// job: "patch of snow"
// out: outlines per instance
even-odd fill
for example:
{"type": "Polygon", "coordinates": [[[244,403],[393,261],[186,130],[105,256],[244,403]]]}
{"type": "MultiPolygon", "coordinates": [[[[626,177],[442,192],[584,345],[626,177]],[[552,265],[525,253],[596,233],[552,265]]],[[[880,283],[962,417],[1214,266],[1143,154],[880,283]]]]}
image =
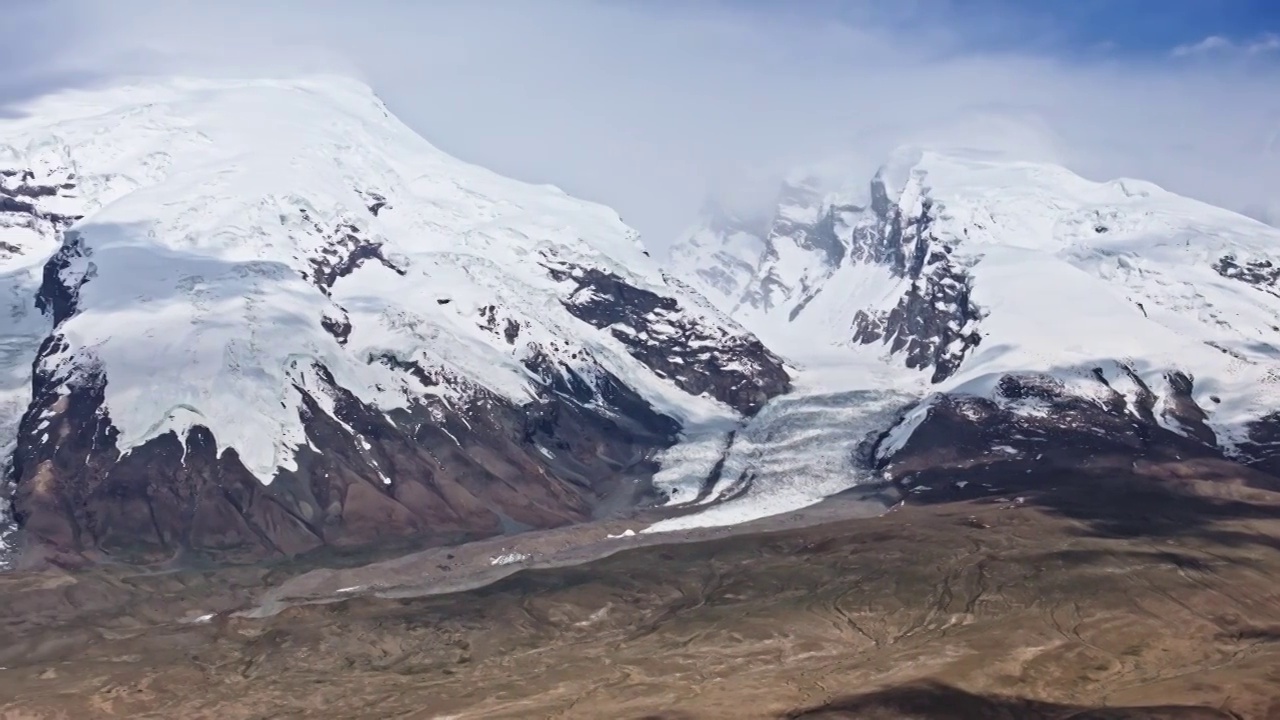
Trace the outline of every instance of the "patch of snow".
{"type": "Polygon", "coordinates": [[[936,397],[931,397],[919,403],[910,409],[897,423],[892,426],[877,448],[876,452],[878,458],[883,459],[891,457],[903,448],[914,432],[927,417],[933,402],[936,402],[936,397]]]}
{"type": "Polygon", "coordinates": [[[14,561],[14,555],[13,538],[17,531],[17,526],[12,516],[10,504],[7,500],[0,498],[0,572],[11,569],[14,561]]]}
{"type": "Polygon", "coordinates": [[[441,424],[436,426],[440,430],[446,435],[461,449],[462,445],[458,438],[451,433],[447,428],[441,424]]]}
{"type": "Polygon", "coordinates": [[[494,566],[499,566],[519,563],[528,560],[531,556],[528,554],[517,552],[507,552],[490,558],[490,564],[494,566]]]}

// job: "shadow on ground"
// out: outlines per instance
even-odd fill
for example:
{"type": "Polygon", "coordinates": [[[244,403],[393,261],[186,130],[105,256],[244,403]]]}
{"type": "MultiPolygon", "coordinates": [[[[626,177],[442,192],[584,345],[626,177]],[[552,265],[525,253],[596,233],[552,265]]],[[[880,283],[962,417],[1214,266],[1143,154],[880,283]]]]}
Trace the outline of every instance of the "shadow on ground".
{"type": "Polygon", "coordinates": [[[1259,474],[1234,463],[1222,462],[1213,467],[1194,466],[1197,476],[1194,481],[1177,476],[1178,469],[1158,466],[1097,468],[1067,470],[1037,467],[1025,460],[964,469],[950,468],[935,478],[918,476],[911,481],[932,487],[930,491],[911,495],[907,503],[930,505],[972,500],[1037,507],[1049,514],[1073,521],[1082,536],[1108,539],[1195,540],[1233,548],[1257,545],[1280,551],[1280,539],[1263,532],[1252,532],[1244,523],[1280,519],[1280,488],[1273,477],[1261,476],[1273,487],[1260,487],[1259,474]]]}
{"type": "Polygon", "coordinates": [[[1186,706],[1162,706],[1094,708],[1037,701],[1023,698],[971,693],[956,687],[936,682],[921,682],[842,697],[822,705],[797,709],[783,716],[791,720],[805,719],[810,720],[942,720],[1233,720],[1236,716],[1214,708],[1186,706]]]}

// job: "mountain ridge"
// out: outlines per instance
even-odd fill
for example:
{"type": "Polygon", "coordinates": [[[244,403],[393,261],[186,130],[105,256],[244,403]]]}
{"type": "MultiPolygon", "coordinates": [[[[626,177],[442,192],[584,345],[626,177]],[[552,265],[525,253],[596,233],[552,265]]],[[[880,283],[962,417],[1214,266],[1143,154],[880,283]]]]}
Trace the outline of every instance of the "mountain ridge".
{"type": "Polygon", "coordinates": [[[481,533],[558,524],[586,517],[612,493],[642,493],[649,455],[673,443],[686,422],[747,415],[790,385],[782,363],[747,332],[666,277],[615,212],[544,186],[526,185],[446,156],[394,118],[367,87],[338,77],[284,81],[190,80],[71,93],[39,100],[24,118],[0,121],[0,231],[6,244],[0,267],[16,331],[6,336],[3,432],[16,516],[36,551],[172,558],[189,551],[252,556],[405,536],[481,533]]]}
{"type": "MultiPolygon", "coordinates": [[[[1280,230],[1131,178],[1092,183],[1059,166],[910,148],[899,150],[859,193],[815,193],[799,204],[789,186],[781,190],[774,223],[767,237],[720,238],[706,222],[673,248],[670,265],[719,306],[801,367],[813,362],[843,365],[849,373],[866,372],[925,399],[907,418],[922,423],[943,396],[962,404],[982,400],[1003,408],[1024,406],[1013,386],[1038,386],[1047,403],[1085,398],[1103,410],[1118,392],[1122,412],[1142,424],[1200,440],[1220,453],[1255,458],[1280,396],[1280,329],[1275,324],[1280,230]],[[729,270],[717,252],[729,245],[761,248],[729,270]],[[795,223],[797,204],[808,212],[809,222],[795,223]]],[[[914,426],[899,423],[877,455],[881,465],[908,446],[914,426]]]]}
{"type": "Polygon", "coordinates": [[[551,188],[520,183],[446,156],[393,117],[370,89],[346,79],[282,81],[181,80],[40,99],[27,116],[0,123],[0,287],[13,323],[0,338],[0,450],[27,561],[242,559],[425,538],[440,542],[566,524],[640,506],[665,505],[676,515],[647,529],[659,532],[785,512],[855,484],[891,483],[880,499],[902,496],[956,471],[1015,458],[1069,469],[1077,464],[1192,458],[1235,458],[1267,472],[1280,471],[1280,231],[1137,180],[1088,181],[1062,167],[961,153],[902,148],[859,189],[831,192],[801,172],[782,185],[769,225],[715,208],[660,265],[614,211],[551,188]]]}

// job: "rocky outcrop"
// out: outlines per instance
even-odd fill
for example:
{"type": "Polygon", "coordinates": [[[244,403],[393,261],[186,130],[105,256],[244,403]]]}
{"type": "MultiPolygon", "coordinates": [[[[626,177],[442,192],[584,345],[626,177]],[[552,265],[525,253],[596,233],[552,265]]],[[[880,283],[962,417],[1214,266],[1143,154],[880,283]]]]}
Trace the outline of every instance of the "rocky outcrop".
{"type": "Polygon", "coordinates": [[[981,313],[971,299],[972,279],[952,256],[953,248],[935,238],[931,231],[935,209],[929,198],[922,199],[918,213],[909,215],[889,199],[883,180],[878,179],[872,182],[870,214],[853,230],[851,256],[855,261],[885,266],[895,276],[908,281],[895,306],[888,311],[859,309],[854,316],[851,341],[861,344],[881,343],[887,345],[891,353],[902,358],[908,368],[923,370],[932,369],[931,380],[936,384],[956,373],[965,356],[982,341],[977,329],[981,313]]]}
{"type": "MultiPolygon", "coordinates": [[[[1127,468],[1134,462],[1228,460],[1211,429],[1206,425],[1204,412],[1192,398],[1192,379],[1178,372],[1165,377],[1169,390],[1158,395],[1130,369],[1121,366],[1120,377],[1110,380],[1101,368],[1095,370],[1093,391],[1083,393],[1050,376],[1039,374],[1009,374],[1000,379],[992,396],[938,395],[926,400],[920,417],[903,419],[912,425],[908,440],[895,446],[893,429],[881,436],[873,453],[877,466],[891,478],[907,483],[944,482],[947,473],[1000,466],[1005,473],[1008,463],[1015,460],[1026,472],[1112,466],[1127,468]]],[[[1242,456],[1229,459],[1266,471],[1260,464],[1242,456]]]]}
{"type": "Polygon", "coordinates": [[[1225,255],[1217,260],[1213,266],[1214,270],[1223,277],[1245,283],[1261,291],[1275,295],[1280,294],[1277,286],[1280,281],[1280,266],[1266,259],[1241,261],[1233,255],[1225,255]]]}
{"type": "MultiPolygon", "coordinates": [[[[49,207],[49,199],[73,198],[77,187],[74,173],[51,174],[38,178],[34,170],[0,167],[0,229],[25,230],[36,236],[49,236],[73,223],[79,216],[59,212],[49,207]]],[[[0,257],[21,253],[25,249],[15,242],[0,242],[0,257]]]]}
{"type": "MultiPolygon", "coordinates": [[[[528,528],[550,527],[587,519],[607,496],[636,491],[635,481],[651,471],[646,462],[654,450],[674,442],[678,423],[658,414],[616,380],[600,395],[551,380],[538,400],[519,408],[479,389],[465,409],[426,399],[412,408],[387,415],[364,404],[336,384],[323,367],[315,367],[318,384],[304,387],[307,445],[298,448],[294,469],[282,469],[270,485],[262,485],[240,462],[234,449],[219,450],[213,434],[198,426],[183,437],[168,432],[122,454],[116,446],[118,436],[103,405],[104,377],[50,373],[37,377],[37,396],[24,420],[14,464],[16,482],[15,515],[25,534],[26,562],[77,562],[105,557],[137,562],[217,560],[240,561],[302,553],[320,548],[408,542],[443,542],[528,528]]],[[[44,354],[55,352],[56,338],[44,354]]]]}
{"type": "Polygon", "coordinates": [[[985,498],[1002,510],[1042,504],[1066,517],[1078,520],[1100,519],[1094,526],[1107,536],[1157,535],[1181,530],[1191,517],[1161,517],[1160,494],[1172,490],[1176,498],[1164,501],[1177,509],[1193,489],[1209,493],[1215,503],[1261,490],[1275,492],[1280,486],[1274,459],[1238,451],[1227,453],[1169,427],[1116,410],[1116,398],[1096,404],[1060,397],[1048,405],[1050,414],[1065,410],[1067,416],[1030,417],[1007,406],[1007,401],[967,396],[937,397],[903,449],[878,464],[884,479],[902,492],[907,506],[985,498]],[[1082,500],[1067,497],[1073,493],[1107,510],[1098,515],[1082,511],[1082,500]],[[1130,503],[1118,502],[1117,494],[1133,493],[1130,503]]]}
{"type": "MultiPolygon", "coordinates": [[[[777,196],[777,206],[758,261],[754,276],[746,285],[737,301],[740,306],[767,311],[803,302],[841,264],[847,253],[846,243],[838,234],[838,228],[844,224],[840,211],[826,203],[815,181],[784,182],[777,196]],[[804,259],[797,268],[794,261],[798,256],[804,259]]],[[[799,312],[794,306],[792,312],[799,312]]]]}
{"type": "Polygon", "coordinates": [[[1251,466],[1280,477],[1280,412],[1272,412],[1248,424],[1246,438],[1236,446],[1239,456],[1251,466]]]}
{"type": "MultiPolygon", "coordinates": [[[[774,218],[758,253],[729,250],[742,244],[743,229],[711,215],[705,229],[691,235],[673,251],[673,261],[727,312],[746,321],[784,311],[788,322],[795,323],[843,269],[853,266],[879,267],[888,275],[885,291],[893,306],[852,308],[845,343],[859,345],[882,345],[907,368],[929,372],[934,384],[953,376],[970,352],[982,341],[979,329],[983,313],[972,298],[974,280],[964,262],[956,256],[956,239],[941,239],[934,229],[940,209],[923,188],[916,204],[904,204],[892,195],[904,188],[890,188],[884,176],[879,174],[870,184],[867,202],[851,203],[836,196],[826,197],[811,183],[785,183],[778,195],[774,218]]],[[[843,328],[829,328],[839,334],[843,328]]]]}
{"type": "Polygon", "coordinates": [[[768,399],[790,390],[790,378],[781,360],[752,335],[745,332],[735,333],[702,325],[695,318],[683,313],[678,301],[629,284],[619,276],[596,269],[558,265],[547,268],[557,281],[576,283],[563,305],[576,317],[598,328],[607,329],[630,353],[661,377],[668,378],[691,395],[707,394],[743,413],[755,413],[768,399]]]}
{"type": "MultiPolygon", "coordinates": [[[[364,262],[374,261],[401,275],[405,275],[405,270],[389,261],[383,254],[383,244],[365,237],[359,227],[349,223],[343,223],[331,231],[326,231],[313,221],[304,210],[300,212],[305,222],[311,222],[323,239],[315,255],[309,259],[311,270],[308,279],[327,294],[337,280],[350,274],[364,262]]],[[[376,215],[375,207],[381,209],[377,204],[370,206],[370,213],[376,215]]]]}

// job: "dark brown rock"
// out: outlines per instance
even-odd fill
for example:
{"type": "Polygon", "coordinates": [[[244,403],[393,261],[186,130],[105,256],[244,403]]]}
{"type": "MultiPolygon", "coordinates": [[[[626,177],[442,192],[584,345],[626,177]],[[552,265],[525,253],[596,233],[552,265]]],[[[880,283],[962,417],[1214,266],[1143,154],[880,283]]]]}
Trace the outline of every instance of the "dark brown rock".
{"type": "Polygon", "coordinates": [[[635,287],[616,275],[595,269],[560,265],[548,268],[552,277],[561,281],[573,280],[578,286],[562,304],[576,317],[596,327],[609,329],[612,336],[625,346],[631,355],[662,377],[670,378],[680,388],[693,395],[707,394],[746,414],[753,414],[769,399],[790,390],[792,381],[782,361],[748,332],[731,333],[704,326],[693,316],[683,312],[677,300],[635,287]]]}
{"type": "Polygon", "coordinates": [[[933,369],[931,380],[936,383],[953,375],[969,352],[982,341],[976,328],[982,314],[972,299],[972,278],[952,257],[953,247],[939,241],[933,234],[934,204],[925,198],[918,215],[908,216],[889,199],[882,180],[872,182],[871,220],[854,228],[851,257],[854,261],[885,265],[894,276],[909,280],[909,285],[892,309],[885,311],[859,310],[854,318],[852,341],[862,344],[883,343],[892,353],[903,355],[905,366],[915,369],[933,369]]]}
{"type": "Polygon", "coordinates": [[[24,419],[15,464],[16,488],[13,507],[25,535],[28,561],[82,562],[108,557],[134,562],[155,562],[203,557],[226,562],[304,553],[325,546],[359,546],[397,540],[445,541],[460,536],[486,536],[514,529],[558,526],[591,518],[597,504],[619,485],[648,475],[650,454],[674,442],[679,424],[657,413],[616,379],[578,398],[563,377],[549,372],[544,398],[526,407],[515,407],[477,388],[469,407],[453,407],[430,399],[390,417],[367,406],[336,384],[324,368],[316,367],[338,415],[332,418],[304,391],[303,421],[310,444],[297,449],[297,470],[281,469],[269,485],[264,485],[243,466],[233,449],[219,453],[214,436],[202,427],[193,428],[181,442],[174,432],[159,436],[122,455],[116,448],[116,432],[103,405],[105,379],[42,366],[36,377],[36,398],[24,419]]]}
{"type": "Polygon", "coordinates": [[[1139,388],[1132,408],[1125,396],[1109,387],[1098,371],[1099,383],[1111,393],[1097,398],[1074,395],[1052,376],[1032,374],[1010,374],[999,379],[996,399],[961,395],[936,397],[902,449],[877,463],[894,479],[911,483],[950,482],[946,475],[957,470],[992,466],[1006,473],[1011,462],[1027,473],[1111,465],[1128,469],[1134,462],[1191,461],[1199,459],[1224,459],[1190,394],[1190,379],[1180,386],[1174,381],[1174,397],[1164,406],[1165,423],[1158,422],[1153,411],[1155,396],[1135,375],[1130,375],[1139,388]],[[1039,413],[1017,412],[1016,403],[1030,400],[1041,404],[1039,413]],[[1171,431],[1169,424],[1181,428],[1182,432],[1171,431]]]}

